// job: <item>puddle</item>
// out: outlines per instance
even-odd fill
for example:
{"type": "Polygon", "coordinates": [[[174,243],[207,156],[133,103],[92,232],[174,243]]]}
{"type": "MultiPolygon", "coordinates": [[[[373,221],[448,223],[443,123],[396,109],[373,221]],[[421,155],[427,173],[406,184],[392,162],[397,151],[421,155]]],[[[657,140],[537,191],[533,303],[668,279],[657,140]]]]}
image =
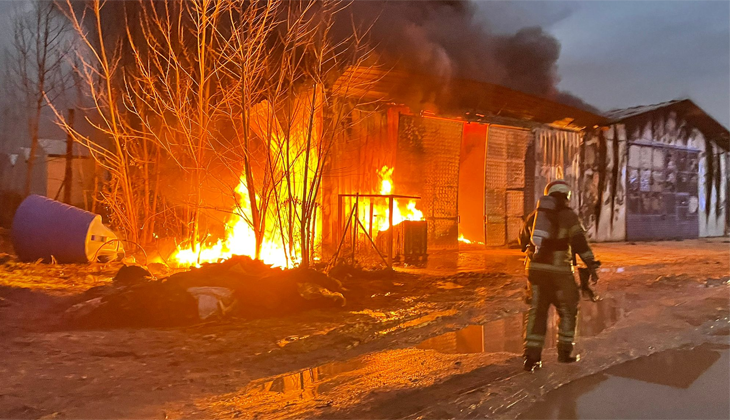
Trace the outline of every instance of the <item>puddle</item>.
{"type": "MultiPolygon", "coordinates": [[[[482,325],[472,325],[457,331],[451,332],[422,341],[416,348],[434,350],[442,353],[453,354],[503,352],[522,354],[522,329],[526,313],[523,313],[504,318],[482,325]]],[[[615,323],[626,314],[615,299],[605,299],[595,303],[581,300],[577,331],[578,343],[581,337],[595,336],[615,323]]],[[[548,333],[546,337],[545,348],[556,346],[557,324],[558,318],[552,309],[548,321],[548,333]]]]}
{"type": "Polygon", "coordinates": [[[687,418],[730,418],[730,352],[727,346],[704,344],[691,350],[668,350],[621,364],[594,375],[575,381],[547,394],[544,399],[518,418],[525,419],[593,419],[616,418],[687,418]]]}
{"type": "MultiPolygon", "coordinates": [[[[282,394],[299,393],[301,398],[314,397],[320,393],[328,391],[321,388],[322,383],[338,375],[345,373],[352,372],[361,368],[366,364],[363,360],[357,360],[330,363],[314,368],[307,369],[257,382],[249,388],[249,395],[264,392],[269,392],[282,394]]],[[[330,382],[329,387],[333,386],[330,382]]]]}
{"type": "MultiPolygon", "coordinates": [[[[499,352],[522,353],[522,313],[483,325],[473,325],[458,331],[428,339],[414,348],[398,349],[372,353],[346,361],[332,363],[253,381],[240,391],[227,396],[213,405],[219,410],[215,417],[224,417],[238,413],[252,418],[259,414],[271,417],[286,413],[292,414],[294,409],[306,411],[295,412],[294,417],[306,417],[307,410],[329,407],[336,399],[340,407],[344,404],[353,404],[373,389],[406,389],[427,386],[438,378],[453,374],[453,360],[442,361],[445,356],[434,357],[433,353],[418,350],[431,349],[444,353],[464,353],[499,352]]],[[[616,322],[624,314],[614,300],[607,299],[596,304],[588,302],[583,305],[579,320],[579,333],[583,335],[594,335],[616,322]]],[[[429,323],[440,317],[454,315],[456,309],[443,312],[437,312],[405,322],[393,328],[416,328],[429,323]]],[[[458,365],[460,370],[465,372],[478,367],[480,362],[475,359],[458,365]]]]}

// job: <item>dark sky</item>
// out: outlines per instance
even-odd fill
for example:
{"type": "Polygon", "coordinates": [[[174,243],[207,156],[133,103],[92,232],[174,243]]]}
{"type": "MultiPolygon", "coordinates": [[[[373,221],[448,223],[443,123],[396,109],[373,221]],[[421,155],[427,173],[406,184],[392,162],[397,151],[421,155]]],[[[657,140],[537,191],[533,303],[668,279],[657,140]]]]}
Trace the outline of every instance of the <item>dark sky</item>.
{"type": "MultiPolygon", "coordinates": [[[[569,91],[603,110],[655,103],[688,96],[725,126],[730,126],[730,1],[630,1],[477,1],[480,16],[495,32],[512,33],[525,26],[538,25],[557,38],[562,46],[558,71],[562,78],[558,88],[569,91]]],[[[5,47],[10,33],[9,15],[15,2],[0,0],[0,47],[5,47]]]]}
{"type": "Polygon", "coordinates": [[[562,48],[558,63],[561,80],[559,87],[572,93],[603,110],[656,103],[677,98],[689,97],[726,127],[730,127],[730,1],[693,1],[581,1],[569,2],[545,1],[479,2],[480,12],[495,32],[511,32],[528,25],[540,25],[560,41],[562,48]]]}

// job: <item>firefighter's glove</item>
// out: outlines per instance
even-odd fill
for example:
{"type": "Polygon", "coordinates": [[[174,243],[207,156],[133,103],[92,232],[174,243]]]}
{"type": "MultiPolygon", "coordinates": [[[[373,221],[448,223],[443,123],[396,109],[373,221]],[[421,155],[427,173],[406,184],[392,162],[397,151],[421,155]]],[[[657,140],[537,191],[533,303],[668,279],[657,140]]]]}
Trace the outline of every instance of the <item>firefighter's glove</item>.
{"type": "Polygon", "coordinates": [[[596,284],[599,279],[598,270],[601,266],[601,261],[597,260],[593,260],[586,263],[586,264],[590,271],[591,275],[591,283],[596,284]]]}

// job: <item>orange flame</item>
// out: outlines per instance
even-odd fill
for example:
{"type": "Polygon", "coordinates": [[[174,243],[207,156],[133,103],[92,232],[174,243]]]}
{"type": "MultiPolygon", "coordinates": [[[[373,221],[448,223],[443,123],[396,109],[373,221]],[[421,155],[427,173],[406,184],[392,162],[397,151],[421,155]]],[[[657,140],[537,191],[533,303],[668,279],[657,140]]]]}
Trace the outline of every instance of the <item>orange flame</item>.
{"type": "MultiPolygon", "coordinates": [[[[415,200],[409,200],[405,206],[395,198],[393,212],[393,224],[396,225],[405,220],[423,220],[423,213],[417,209],[415,200]]],[[[387,231],[389,228],[389,218],[390,214],[388,206],[387,200],[379,199],[374,202],[373,221],[373,231],[387,231]]],[[[388,195],[393,194],[394,184],[392,177],[394,169],[384,165],[377,173],[381,181],[379,194],[388,195]]],[[[369,209],[364,204],[360,214],[366,215],[369,219],[369,209]]]]}
{"type": "Polygon", "coordinates": [[[458,239],[459,242],[466,244],[471,244],[484,245],[484,243],[483,242],[468,240],[470,239],[465,238],[463,234],[461,234],[458,239]]]}
{"type": "MultiPolygon", "coordinates": [[[[322,94],[314,90],[322,88],[318,87],[296,96],[288,133],[283,130],[269,101],[263,101],[253,108],[251,127],[261,138],[271,140],[271,153],[277,166],[272,172],[280,187],[272,194],[277,194],[279,203],[289,202],[302,203],[315,197],[303,197],[305,186],[314,186],[315,169],[319,162],[318,145],[321,133],[322,94]],[[290,156],[286,160],[281,157],[285,152],[290,156]],[[308,146],[311,153],[305,153],[308,146]]],[[[225,222],[225,237],[214,244],[205,244],[196,252],[192,246],[179,247],[171,259],[181,266],[198,266],[203,263],[214,262],[236,255],[255,257],[256,243],[255,234],[250,222],[251,208],[246,179],[243,175],[236,189],[238,204],[232,208],[232,216],[225,222]]],[[[265,215],[265,230],[259,258],[267,264],[290,268],[301,263],[301,243],[296,239],[302,234],[299,224],[282,219],[300,220],[302,209],[298,206],[290,206],[276,209],[272,208],[261,209],[265,215]],[[281,217],[281,212],[289,212],[281,217]],[[283,226],[292,222],[292,226],[283,226]]],[[[313,223],[315,227],[320,225],[322,211],[316,213],[313,223]]],[[[320,231],[315,228],[315,244],[320,231]]],[[[268,200],[272,204],[277,200],[268,200]]]]}
{"type": "MultiPolygon", "coordinates": [[[[234,209],[231,217],[227,220],[225,228],[225,238],[211,245],[202,245],[196,254],[192,247],[178,247],[172,258],[179,266],[199,266],[204,263],[211,263],[227,259],[235,255],[255,256],[256,242],[254,230],[245,219],[250,212],[250,206],[246,181],[243,176],[235,190],[238,196],[238,204],[234,209]]],[[[286,254],[278,234],[272,225],[266,232],[260,255],[263,262],[279,267],[290,267],[297,261],[287,261],[286,254]]]]}

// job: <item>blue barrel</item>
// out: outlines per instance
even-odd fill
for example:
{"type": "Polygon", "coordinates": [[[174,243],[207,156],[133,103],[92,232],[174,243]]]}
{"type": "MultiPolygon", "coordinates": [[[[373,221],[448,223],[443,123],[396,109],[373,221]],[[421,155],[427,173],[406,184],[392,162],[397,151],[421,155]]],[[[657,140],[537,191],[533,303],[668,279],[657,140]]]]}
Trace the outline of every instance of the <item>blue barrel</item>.
{"type": "Polygon", "coordinates": [[[12,223],[11,236],[15,251],[20,260],[28,262],[41,259],[46,262],[50,262],[52,256],[60,263],[88,263],[87,244],[90,228],[96,220],[100,224],[100,216],[66,204],[37,195],[30,195],[21,203],[16,212],[12,223]]]}

